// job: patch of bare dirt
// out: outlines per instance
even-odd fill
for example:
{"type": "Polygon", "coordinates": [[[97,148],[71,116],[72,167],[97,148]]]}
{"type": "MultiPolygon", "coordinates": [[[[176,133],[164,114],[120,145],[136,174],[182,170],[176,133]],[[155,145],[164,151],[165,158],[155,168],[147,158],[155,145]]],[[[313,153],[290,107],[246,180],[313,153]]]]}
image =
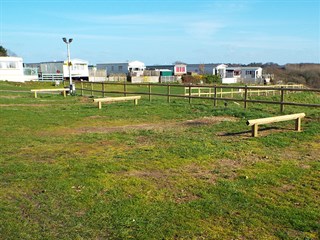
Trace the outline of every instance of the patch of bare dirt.
{"type": "MultiPolygon", "coordinates": [[[[17,106],[22,107],[20,106],[25,107],[47,107],[50,105],[46,104],[0,104],[0,107],[15,107],[17,106]]],[[[52,106],[51,104],[50,106],[52,106]]]]}
{"type": "Polygon", "coordinates": [[[1,98],[8,99],[14,99],[22,97],[20,96],[7,96],[1,95],[1,98]]]}
{"type": "Polygon", "coordinates": [[[76,133],[99,133],[120,132],[134,130],[162,130],[170,128],[183,127],[188,127],[205,125],[216,124],[227,121],[231,122],[229,121],[235,122],[237,119],[233,117],[222,117],[219,116],[215,117],[206,117],[198,119],[183,121],[185,122],[176,122],[154,123],[150,123],[138,124],[128,125],[109,127],[83,127],[76,130],[76,133]]]}

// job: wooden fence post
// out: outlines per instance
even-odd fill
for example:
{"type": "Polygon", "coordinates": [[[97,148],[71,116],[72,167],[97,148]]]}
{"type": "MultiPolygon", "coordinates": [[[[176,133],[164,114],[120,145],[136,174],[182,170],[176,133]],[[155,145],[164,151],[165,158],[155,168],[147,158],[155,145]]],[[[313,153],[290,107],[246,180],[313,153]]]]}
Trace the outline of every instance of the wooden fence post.
{"type": "Polygon", "coordinates": [[[284,88],[282,85],[281,90],[281,94],[280,107],[280,111],[283,112],[284,110],[284,103],[283,105],[284,101],[284,88]]]}
{"type": "Polygon", "coordinates": [[[127,82],[125,79],[124,84],[124,96],[127,96],[127,82]]]}
{"type": "Polygon", "coordinates": [[[149,100],[151,103],[151,83],[148,84],[149,90],[149,100]]]}
{"type": "Polygon", "coordinates": [[[81,82],[81,96],[85,95],[84,94],[83,90],[84,88],[83,82],[81,82]]]}
{"type": "Polygon", "coordinates": [[[191,104],[191,85],[189,83],[189,104],[191,104]]]}
{"type": "Polygon", "coordinates": [[[247,85],[245,85],[244,101],[244,108],[247,109],[247,102],[248,92],[247,85]]]}
{"type": "Polygon", "coordinates": [[[105,85],[103,81],[102,84],[102,97],[105,97],[105,85]]]}
{"type": "Polygon", "coordinates": [[[170,85],[168,82],[167,87],[167,102],[170,103],[170,85]]]}
{"type": "Polygon", "coordinates": [[[217,104],[217,88],[215,84],[214,86],[214,105],[216,108],[217,104]]]}
{"type": "Polygon", "coordinates": [[[93,83],[91,83],[91,95],[93,98],[93,83]]]}

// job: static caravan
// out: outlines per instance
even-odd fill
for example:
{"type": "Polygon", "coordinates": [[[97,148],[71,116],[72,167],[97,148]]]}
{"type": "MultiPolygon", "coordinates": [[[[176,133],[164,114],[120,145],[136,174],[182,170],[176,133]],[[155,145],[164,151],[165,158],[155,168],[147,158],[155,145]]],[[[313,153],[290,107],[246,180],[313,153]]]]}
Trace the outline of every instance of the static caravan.
{"type": "MultiPolygon", "coordinates": [[[[71,64],[70,68],[71,74],[72,79],[77,80],[84,80],[88,81],[89,79],[89,73],[88,62],[84,60],[78,59],[71,59],[71,64]]],[[[63,73],[64,79],[69,79],[69,74],[68,61],[66,60],[63,65],[63,73]]]]}
{"type": "Polygon", "coordinates": [[[205,74],[210,74],[210,75],[214,74],[214,68],[218,65],[216,64],[187,64],[188,73],[194,73],[202,75],[205,74]]]}
{"type": "Polygon", "coordinates": [[[113,63],[97,64],[97,68],[98,70],[103,69],[106,71],[106,75],[108,76],[119,75],[125,75],[130,76],[128,75],[135,76],[142,76],[145,69],[146,68],[144,63],[139,61],[130,61],[132,62],[118,63],[113,63]]]}
{"type": "Polygon", "coordinates": [[[256,84],[259,83],[263,83],[262,72],[262,68],[260,67],[242,67],[241,70],[241,77],[243,82],[246,83],[256,84]]]}
{"type": "Polygon", "coordinates": [[[176,63],[174,66],[174,75],[177,76],[181,76],[187,74],[187,64],[181,63],[176,63]]]}
{"type": "MultiPolygon", "coordinates": [[[[69,71],[68,62],[67,60],[65,61],[41,62],[39,66],[39,75],[40,75],[39,79],[42,80],[52,81],[57,80],[68,80],[69,78],[69,71]]],[[[83,60],[77,59],[71,59],[71,61],[70,70],[72,79],[77,80],[89,80],[89,77],[88,62],[83,60]]]]}
{"type": "Polygon", "coordinates": [[[225,75],[225,70],[227,66],[228,65],[222,64],[213,64],[209,63],[211,64],[188,64],[187,67],[189,73],[205,74],[214,75],[219,75],[222,79],[225,75]]]}
{"type": "Polygon", "coordinates": [[[162,70],[164,69],[169,70],[173,72],[174,76],[181,76],[185,74],[187,74],[187,64],[178,62],[177,63],[170,65],[153,65],[147,66],[147,69],[158,70],[162,70]]]}
{"type": "Polygon", "coordinates": [[[222,79],[222,83],[225,84],[231,84],[240,82],[241,76],[241,67],[227,67],[225,70],[225,75],[222,79]]]}
{"type": "Polygon", "coordinates": [[[215,75],[219,75],[221,79],[225,77],[226,75],[226,69],[228,66],[224,64],[220,64],[216,66],[215,67],[213,70],[213,74],[215,75]]]}
{"type": "Polygon", "coordinates": [[[252,67],[248,66],[250,67],[227,67],[226,70],[224,78],[222,78],[222,83],[230,84],[231,83],[240,83],[255,84],[259,84],[263,83],[262,72],[262,68],[260,67],[252,67]]]}
{"type": "Polygon", "coordinates": [[[0,57],[0,80],[4,80],[16,82],[24,82],[25,80],[24,76],[23,63],[23,59],[19,57],[0,57]]]}

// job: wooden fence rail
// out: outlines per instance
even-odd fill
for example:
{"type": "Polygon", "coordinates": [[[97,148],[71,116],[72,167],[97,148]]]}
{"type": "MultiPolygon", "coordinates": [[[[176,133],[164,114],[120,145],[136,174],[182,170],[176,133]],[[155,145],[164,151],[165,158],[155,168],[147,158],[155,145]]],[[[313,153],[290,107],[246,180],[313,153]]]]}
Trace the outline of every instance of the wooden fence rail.
{"type": "MultiPolygon", "coordinates": [[[[267,87],[259,86],[258,88],[254,86],[251,86],[251,88],[248,88],[248,94],[249,96],[256,95],[258,96],[263,95],[267,96],[271,93],[274,97],[278,92],[280,95],[281,91],[267,89],[264,89],[267,87]]],[[[192,87],[191,90],[191,95],[194,96],[210,96],[214,95],[213,88],[211,87],[192,87]]],[[[216,95],[217,93],[221,98],[225,95],[229,95],[232,97],[237,94],[243,96],[244,92],[242,89],[235,88],[231,88],[230,91],[223,91],[223,88],[220,88],[220,90],[218,90],[219,88],[218,87],[216,95]]],[[[305,87],[301,84],[296,84],[298,85],[275,85],[274,88],[282,88],[280,87],[288,88],[288,87],[292,88],[296,88],[301,89],[305,87]]],[[[190,93],[190,88],[185,86],[184,91],[185,91],[185,95],[189,95],[190,93]]]]}
{"type": "MultiPolygon", "coordinates": [[[[313,104],[290,102],[285,102],[285,95],[294,92],[313,92],[320,93],[320,89],[306,89],[301,87],[304,85],[296,85],[266,86],[233,86],[211,85],[202,85],[201,87],[193,85],[167,84],[139,83],[134,84],[125,82],[118,83],[112,82],[80,82],[81,88],[76,87],[76,91],[83,96],[89,92],[90,96],[94,97],[94,94],[105,96],[105,94],[120,94],[124,96],[131,95],[147,95],[150,102],[152,100],[152,96],[159,96],[166,97],[167,101],[170,102],[172,97],[188,99],[190,104],[193,99],[203,99],[212,100],[215,106],[217,106],[218,101],[222,101],[226,102],[230,101],[237,102],[243,102],[244,108],[247,108],[249,103],[276,104],[280,106],[280,111],[283,112],[285,105],[312,107],[320,107],[320,104],[313,104]],[[263,93],[266,97],[268,93],[279,94],[280,98],[280,101],[250,99],[254,94],[261,96],[263,93]],[[128,87],[132,86],[142,86],[147,88],[147,92],[133,91],[128,91],[128,87]],[[119,85],[121,90],[114,91],[108,90],[108,85],[112,86],[119,85]],[[163,93],[157,93],[152,91],[153,87],[163,87],[163,93]],[[173,94],[171,90],[174,88],[182,88],[181,90],[182,94],[173,94]],[[196,92],[192,91],[196,89],[196,92]]],[[[79,86],[78,82],[75,86],[79,86]]]]}

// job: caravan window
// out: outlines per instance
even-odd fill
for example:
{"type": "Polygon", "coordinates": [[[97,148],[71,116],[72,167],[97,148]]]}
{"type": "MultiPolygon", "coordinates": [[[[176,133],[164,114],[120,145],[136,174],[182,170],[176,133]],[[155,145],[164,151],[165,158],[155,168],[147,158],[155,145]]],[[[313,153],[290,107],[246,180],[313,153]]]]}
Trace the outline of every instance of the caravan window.
{"type": "Polygon", "coordinates": [[[254,77],[255,75],[255,71],[251,70],[249,71],[248,69],[246,72],[246,75],[251,75],[249,76],[254,77]]]}
{"type": "Polygon", "coordinates": [[[0,68],[5,69],[17,69],[18,67],[18,66],[17,62],[4,62],[0,63],[0,68]]]}
{"type": "Polygon", "coordinates": [[[17,62],[8,62],[8,66],[7,64],[8,67],[7,68],[13,69],[17,68],[17,62]]]}
{"type": "Polygon", "coordinates": [[[234,70],[234,76],[239,76],[241,74],[241,70],[234,70]]]}
{"type": "Polygon", "coordinates": [[[84,65],[85,66],[84,64],[74,64],[73,66],[72,64],[72,69],[75,70],[84,70],[85,69],[84,65]]]}

